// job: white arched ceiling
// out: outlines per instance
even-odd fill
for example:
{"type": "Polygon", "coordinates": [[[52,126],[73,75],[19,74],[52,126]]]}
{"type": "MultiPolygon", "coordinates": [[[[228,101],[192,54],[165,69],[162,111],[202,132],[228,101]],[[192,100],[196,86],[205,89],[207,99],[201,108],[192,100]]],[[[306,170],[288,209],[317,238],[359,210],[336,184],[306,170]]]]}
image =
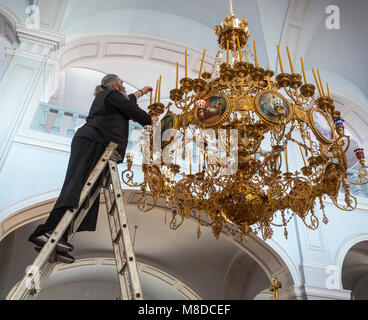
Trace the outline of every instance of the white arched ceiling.
{"type": "MultiPolygon", "coordinates": [[[[366,39],[367,21],[366,15],[368,11],[368,2],[364,0],[353,0],[351,1],[337,0],[332,3],[339,7],[341,16],[341,30],[330,30],[325,27],[325,23],[327,15],[323,14],[318,24],[318,28],[314,34],[310,45],[306,53],[306,59],[308,67],[312,65],[317,66],[327,71],[337,73],[349,80],[364,92],[368,92],[368,80],[366,76],[368,70],[368,66],[366,62],[366,53],[368,49],[368,43],[362,39],[366,39]]],[[[331,4],[331,1],[323,0],[319,1],[324,8],[331,4]]]]}
{"type": "MultiPolygon", "coordinates": [[[[70,107],[63,97],[67,100],[64,85],[70,86],[68,82],[75,82],[71,77],[66,78],[66,73],[72,68],[87,69],[96,71],[95,76],[87,81],[91,87],[94,80],[95,86],[102,80],[97,78],[97,74],[102,74],[113,73],[118,75],[129,85],[126,92],[131,93],[146,86],[150,86],[155,87],[157,79],[162,75],[162,85],[161,92],[162,102],[167,102],[170,90],[175,87],[176,69],[176,62],[180,63],[180,78],[184,77],[185,53],[184,49],[180,44],[174,43],[161,42],[154,40],[135,39],[121,35],[112,35],[106,34],[100,36],[76,40],[68,44],[60,50],[59,54],[60,58],[59,69],[55,75],[62,79],[53,82],[59,83],[58,88],[54,89],[56,93],[53,99],[59,104],[70,107]]],[[[188,48],[188,73],[190,77],[194,77],[198,76],[202,56],[202,52],[193,48],[188,48]]],[[[205,69],[211,71],[213,60],[213,56],[207,55],[204,66],[205,69]]],[[[149,103],[149,95],[139,100],[140,107],[146,108],[149,103]]],[[[85,103],[89,109],[88,103],[92,101],[87,99],[85,103]]],[[[91,92],[90,88],[84,93],[87,95],[91,92]]],[[[76,96],[73,93],[69,100],[70,101],[76,96]]]]}
{"type": "MultiPolygon", "coordinates": [[[[117,280],[115,261],[114,259],[98,258],[93,259],[84,259],[75,261],[73,264],[58,264],[37,298],[39,300],[51,299],[64,300],[84,299],[89,300],[97,299],[108,300],[113,300],[120,296],[119,284],[117,280]]],[[[147,300],[197,300],[201,298],[184,284],[162,271],[145,264],[139,263],[137,265],[144,299],[147,300]]]]}
{"type": "MultiPolygon", "coordinates": [[[[89,69],[79,68],[68,68],[65,72],[65,86],[64,93],[63,106],[81,111],[88,112],[95,97],[94,94],[95,87],[101,83],[101,79],[107,74],[89,69]]],[[[137,91],[137,89],[128,84],[124,82],[125,87],[127,92],[130,93],[137,91]]],[[[124,77],[122,80],[124,81],[124,77]]]]}
{"type": "Polygon", "coordinates": [[[18,1],[10,0],[1,0],[0,5],[1,11],[5,11],[7,13],[8,17],[12,19],[14,23],[19,23],[25,20],[26,16],[26,9],[30,4],[29,0],[16,0],[18,1]]]}
{"type": "MultiPolygon", "coordinates": [[[[121,31],[133,37],[159,37],[163,40],[172,41],[179,41],[184,48],[189,45],[201,49],[206,48],[210,53],[215,54],[217,50],[217,38],[213,30],[214,26],[221,23],[229,11],[228,2],[223,0],[177,1],[163,0],[159,2],[153,1],[131,1],[109,0],[103,2],[97,1],[84,1],[77,0],[69,2],[60,32],[67,34],[67,41],[81,35],[95,34],[101,31],[121,31]]],[[[237,17],[245,17],[249,20],[250,30],[252,34],[251,40],[256,39],[259,59],[264,65],[269,64],[257,2],[253,0],[234,0],[234,9],[237,17]]]]}

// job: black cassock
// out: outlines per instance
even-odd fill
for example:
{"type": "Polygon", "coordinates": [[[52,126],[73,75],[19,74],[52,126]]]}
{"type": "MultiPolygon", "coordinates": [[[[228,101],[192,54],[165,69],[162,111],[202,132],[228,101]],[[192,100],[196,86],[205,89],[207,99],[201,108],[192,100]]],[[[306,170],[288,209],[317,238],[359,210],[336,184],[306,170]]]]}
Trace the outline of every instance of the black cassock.
{"type": "MultiPolygon", "coordinates": [[[[71,150],[66,176],[62,189],[53,209],[50,214],[47,220],[44,224],[39,225],[31,237],[36,237],[44,233],[53,231],[67,209],[78,207],[80,194],[89,175],[105,150],[110,141],[118,143],[117,151],[124,158],[128,140],[129,126],[129,120],[135,121],[143,126],[151,124],[151,118],[146,112],[138,107],[135,95],[129,95],[129,100],[117,90],[105,90],[96,96],[86,120],[86,124],[77,131],[72,141],[71,150]]],[[[98,197],[77,231],[95,231],[96,229],[100,197],[98,197]]],[[[68,232],[65,232],[62,239],[67,240],[67,236],[68,232]]],[[[94,191],[97,186],[92,189],[94,191]]]]}

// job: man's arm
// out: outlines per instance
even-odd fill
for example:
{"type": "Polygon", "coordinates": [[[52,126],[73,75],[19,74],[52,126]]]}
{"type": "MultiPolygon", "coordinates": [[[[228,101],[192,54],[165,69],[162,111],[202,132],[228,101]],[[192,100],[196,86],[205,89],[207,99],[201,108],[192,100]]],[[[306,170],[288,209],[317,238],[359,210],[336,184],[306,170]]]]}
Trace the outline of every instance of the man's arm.
{"type": "Polygon", "coordinates": [[[129,95],[129,100],[126,99],[121,93],[117,91],[112,91],[106,98],[106,102],[110,105],[115,109],[123,114],[128,120],[132,120],[138,122],[141,126],[151,125],[152,123],[151,117],[145,111],[138,107],[136,103],[136,99],[135,95],[129,95]]]}

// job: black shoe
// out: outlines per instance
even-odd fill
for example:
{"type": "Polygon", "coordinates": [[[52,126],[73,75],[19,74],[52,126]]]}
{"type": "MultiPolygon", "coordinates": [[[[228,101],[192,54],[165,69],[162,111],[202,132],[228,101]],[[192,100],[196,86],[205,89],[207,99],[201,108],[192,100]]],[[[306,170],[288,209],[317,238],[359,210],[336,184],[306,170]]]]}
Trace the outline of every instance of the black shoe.
{"type": "MultiPolygon", "coordinates": [[[[67,253],[65,252],[57,251],[56,249],[56,261],[59,262],[69,264],[73,263],[75,260],[75,258],[67,253]]],[[[42,250],[42,247],[37,246],[36,248],[35,246],[35,250],[39,252],[42,250]]]]}
{"type": "MultiPolygon", "coordinates": [[[[29,241],[33,243],[37,246],[39,247],[43,247],[44,245],[49,239],[51,235],[51,233],[47,232],[45,233],[40,235],[36,237],[29,237],[29,241]]],[[[67,252],[73,250],[74,248],[71,244],[62,239],[60,239],[56,247],[57,251],[63,252],[67,252]]]]}

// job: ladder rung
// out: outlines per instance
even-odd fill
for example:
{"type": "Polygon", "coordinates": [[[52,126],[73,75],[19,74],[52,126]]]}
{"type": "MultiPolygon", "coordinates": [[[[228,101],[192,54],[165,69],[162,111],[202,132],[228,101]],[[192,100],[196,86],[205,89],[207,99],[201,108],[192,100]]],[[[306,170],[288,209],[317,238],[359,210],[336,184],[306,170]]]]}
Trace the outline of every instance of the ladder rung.
{"type": "Polygon", "coordinates": [[[126,272],[127,267],[127,263],[124,263],[123,267],[119,270],[119,271],[120,274],[124,274],[125,270],[126,272]]]}
{"type": "Polygon", "coordinates": [[[115,242],[113,243],[118,243],[119,242],[119,238],[122,236],[122,232],[121,229],[119,229],[115,236],[113,241],[115,242]]]}
{"type": "Polygon", "coordinates": [[[116,200],[114,199],[111,205],[111,207],[108,213],[109,215],[113,215],[116,205],[116,200]]]}

